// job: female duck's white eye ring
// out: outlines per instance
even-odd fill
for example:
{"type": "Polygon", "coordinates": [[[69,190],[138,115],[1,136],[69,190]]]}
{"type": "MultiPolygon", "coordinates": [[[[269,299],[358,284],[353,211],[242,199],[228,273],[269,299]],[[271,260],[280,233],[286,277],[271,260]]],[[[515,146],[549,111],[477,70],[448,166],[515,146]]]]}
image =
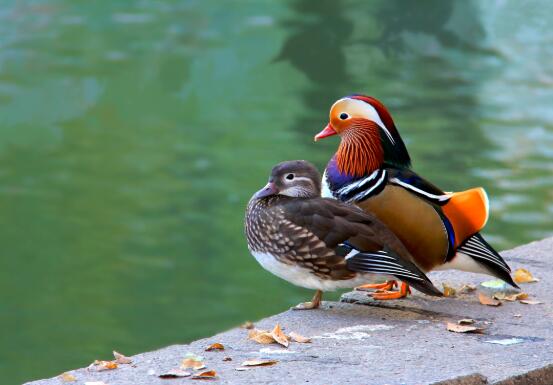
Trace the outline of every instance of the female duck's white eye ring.
{"type": "Polygon", "coordinates": [[[349,115],[346,113],[344,112],[340,114],[339,117],[341,120],[345,120],[349,118],[349,115]]]}
{"type": "Polygon", "coordinates": [[[293,173],[288,173],[290,174],[287,174],[285,178],[288,180],[293,180],[295,176],[293,173]]]}

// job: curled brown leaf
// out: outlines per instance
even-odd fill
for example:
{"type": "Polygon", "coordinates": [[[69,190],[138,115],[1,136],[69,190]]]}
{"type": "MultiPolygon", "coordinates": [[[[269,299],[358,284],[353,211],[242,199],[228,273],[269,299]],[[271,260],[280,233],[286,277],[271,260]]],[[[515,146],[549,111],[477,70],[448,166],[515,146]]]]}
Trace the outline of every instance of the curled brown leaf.
{"type": "Polygon", "coordinates": [[[283,332],[281,329],[280,325],[277,323],[271,332],[271,335],[274,340],[278,343],[286,347],[290,346],[289,345],[289,342],[287,337],[283,332]]]}
{"type": "Polygon", "coordinates": [[[90,370],[100,371],[111,370],[115,369],[118,367],[117,363],[113,361],[96,360],[87,368],[90,370]]]}
{"type": "Polygon", "coordinates": [[[463,294],[470,293],[476,290],[478,288],[474,285],[470,284],[465,284],[459,289],[459,293],[463,294]]]}
{"type": "Polygon", "coordinates": [[[252,360],[248,360],[243,362],[241,365],[245,367],[258,366],[271,366],[276,364],[279,362],[276,360],[268,360],[258,359],[254,359],[252,360]]]}
{"type": "Polygon", "coordinates": [[[447,283],[442,283],[443,289],[443,296],[446,297],[452,297],[456,295],[456,289],[451,286],[447,283]]]}
{"type": "Polygon", "coordinates": [[[59,377],[62,382],[73,382],[77,381],[77,378],[73,375],[69,373],[62,373],[59,377]]]}
{"type": "Polygon", "coordinates": [[[305,337],[297,333],[293,332],[290,333],[290,338],[294,341],[300,343],[310,343],[311,341],[311,339],[307,337],[305,337]]]}
{"type": "Polygon", "coordinates": [[[248,334],[248,338],[252,340],[261,344],[270,344],[274,342],[275,342],[275,340],[271,333],[271,332],[265,330],[253,329],[251,330],[250,330],[248,334]]]}
{"type": "Polygon", "coordinates": [[[520,300],[520,303],[530,305],[544,304],[543,303],[542,301],[534,300],[520,300]]]}
{"type": "Polygon", "coordinates": [[[243,323],[240,327],[246,329],[254,329],[254,325],[251,321],[247,321],[243,323]]]}
{"type": "Polygon", "coordinates": [[[524,268],[520,268],[515,271],[514,276],[514,281],[517,283],[526,283],[537,282],[540,280],[536,278],[530,273],[530,271],[524,268]]]}
{"type": "Polygon", "coordinates": [[[499,300],[503,300],[511,302],[513,302],[517,300],[523,300],[528,298],[528,294],[523,292],[519,293],[509,295],[505,295],[502,293],[504,295],[498,295],[499,293],[494,294],[494,298],[499,300]]]}
{"type": "Polygon", "coordinates": [[[128,364],[132,363],[132,359],[122,354],[117,352],[118,351],[113,351],[114,359],[115,357],[115,362],[119,364],[128,364]]]}
{"type": "Polygon", "coordinates": [[[501,302],[486,295],[482,293],[479,293],[478,297],[481,304],[489,306],[497,306],[501,305],[501,302]]]}
{"type": "Polygon", "coordinates": [[[213,343],[213,344],[206,348],[205,351],[221,351],[225,349],[224,347],[225,346],[220,343],[213,343]]]}
{"type": "Polygon", "coordinates": [[[198,370],[203,369],[205,368],[205,364],[203,362],[203,357],[195,355],[196,354],[191,353],[187,353],[181,363],[181,369],[191,369],[198,370]]]}
{"type": "Polygon", "coordinates": [[[461,325],[457,323],[448,322],[445,328],[449,331],[457,333],[482,333],[485,329],[474,326],[466,325],[461,325]]]}
{"type": "Polygon", "coordinates": [[[170,370],[165,373],[158,375],[159,378],[165,379],[176,378],[187,377],[191,375],[191,373],[186,371],[179,368],[175,368],[170,370]]]}
{"type": "Polygon", "coordinates": [[[212,370],[208,370],[197,374],[193,376],[192,375],[192,379],[199,380],[203,380],[214,379],[218,376],[217,375],[216,371],[212,370]]]}

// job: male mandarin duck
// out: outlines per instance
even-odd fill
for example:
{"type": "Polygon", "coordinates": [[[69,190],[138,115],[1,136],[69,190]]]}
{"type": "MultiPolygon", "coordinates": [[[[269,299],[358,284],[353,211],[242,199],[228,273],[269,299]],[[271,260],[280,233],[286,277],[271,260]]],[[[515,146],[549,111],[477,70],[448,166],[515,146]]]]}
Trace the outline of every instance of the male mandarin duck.
{"type": "MultiPolygon", "coordinates": [[[[367,212],[373,213],[393,231],[408,249],[418,266],[426,272],[439,269],[455,269],[492,275],[518,288],[510,274],[510,268],[503,259],[485,240],[479,232],[486,224],[489,214],[488,198],[484,188],[475,188],[462,192],[446,193],[411,170],[410,157],[390,114],[384,105],[375,98],[361,95],[352,95],[336,101],[331,108],[329,124],[315,137],[315,141],[334,135],[339,135],[341,140],[338,150],[328,163],[323,176],[323,196],[355,204],[367,212]]],[[[389,295],[389,299],[405,296],[409,288],[404,286],[400,292],[389,295]]],[[[392,281],[382,285],[367,285],[363,286],[389,289],[396,283],[392,281]]]]}
{"type": "Polygon", "coordinates": [[[331,199],[321,197],[319,171],[307,161],[288,161],[276,165],[272,170],[268,184],[251,198],[246,211],[245,232],[250,252],[263,267],[275,275],[298,286],[317,290],[312,301],[300,304],[294,309],[311,309],[319,307],[323,292],[344,288],[352,288],[363,283],[392,277],[408,283],[422,292],[430,295],[441,296],[440,292],[417,266],[401,241],[378,219],[354,206],[331,199]]]}

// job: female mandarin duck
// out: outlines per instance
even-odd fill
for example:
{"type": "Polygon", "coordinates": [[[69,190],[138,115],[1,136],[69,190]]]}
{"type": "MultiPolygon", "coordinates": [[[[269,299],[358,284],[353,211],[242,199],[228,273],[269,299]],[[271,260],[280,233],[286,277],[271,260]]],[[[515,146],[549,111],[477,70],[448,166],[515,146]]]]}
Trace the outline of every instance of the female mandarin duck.
{"type": "Polygon", "coordinates": [[[376,278],[393,277],[408,283],[426,294],[440,296],[441,294],[414,262],[404,245],[381,221],[354,206],[334,200],[320,197],[320,174],[313,165],[305,161],[289,161],[278,164],[273,168],[268,184],[251,198],[246,211],[245,232],[250,252],[264,268],[279,277],[299,286],[317,290],[312,301],[300,304],[295,309],[311,309],[319,307],[323,291],[335,290],[339,288],[351,288],[376,278]]]}
{"type": "MultiPolygon", "coordinates": [[[[354,203],[367,212],[373,213],[393,231],[408,249],[418,266],[425,272],[436,269],[453,269],[488,274],[501,279],[517,288],[510,275],[510,268],[502,258],[484,239],[478,232],[486,225],[489,213],[487,194],[482,187],[455,193],[447,193],[422,178],[410,169],[410,157],[387,108],[375,98],[361,95],[352,95],[339,100],[331,107],[329,124],[315,137],[315,141],[334,135],[340,135],[341,141],[338,150],[328,163],[323,178],[323,196],[332,197],[341,201],[354,203]]],[[[403,284],[400,292],[389,292],[385,299],[400,298],[407,294],[409,287],[403,284]]],[[[395,285],[394,281],[381,285],[365,285],[364,287],[389,289],[395,285]]]]}

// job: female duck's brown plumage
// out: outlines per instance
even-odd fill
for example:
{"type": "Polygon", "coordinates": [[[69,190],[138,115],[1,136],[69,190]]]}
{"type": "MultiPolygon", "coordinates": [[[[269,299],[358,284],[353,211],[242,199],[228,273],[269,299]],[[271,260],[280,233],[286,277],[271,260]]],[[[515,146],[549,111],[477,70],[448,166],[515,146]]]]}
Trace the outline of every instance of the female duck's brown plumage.
{"type": "Polygon", "coordinates": [[[331,107],[329,124],[316,136],[315,140],[338,134],[342,138],[338,150],[328,164],[323,177],[323,195],[358,205],[362,209],[375,215],[389,227],[402,241],[423,271],[450,268],[493,275],[516,287],[510,275],[510,269],[503,259],[484,239],[478,232],[485,226],[488,216],[488,200],[485,192],[481,187],[457,193],[446,193],[411,170],[409,155],[390,114],[383,104],[374,98],[361,95],[353,95],[339,100],[331,107]]]}
{"type": "MultiPolygon", "coordinates": [[[[375,217],[364,213],[356,207],[330,199],[320,198],[320,175],[313,165],[305,161],[291,161],[281,163],[273,168],[268,184],[253,196],[248,205],[245,221],[245,231],[250,251],[262,266],[274,274],[296,285],[317,290],[312,302],[300,304],[299,308],[318,308],[322,291],[354,287],[376,277],[393,277],[409,283],[418,290],[430,295],[441,295],[413,261],[408,251],[394,234],[375,217]]],[[[374,293],[376,299],[379,293],[374,293]]]]}

